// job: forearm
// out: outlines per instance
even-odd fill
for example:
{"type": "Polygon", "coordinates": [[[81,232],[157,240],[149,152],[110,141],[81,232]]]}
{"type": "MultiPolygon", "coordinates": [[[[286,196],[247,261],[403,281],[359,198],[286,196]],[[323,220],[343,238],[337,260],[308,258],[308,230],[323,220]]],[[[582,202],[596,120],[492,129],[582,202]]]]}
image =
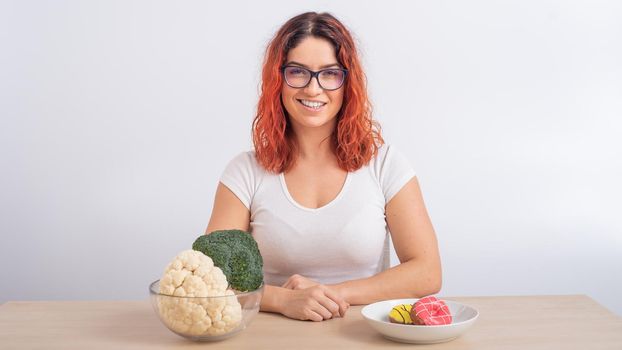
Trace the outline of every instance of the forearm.
{"type": "Polygon", "coordinates": [[[441,267],[434,264],[427,264],[422,261],[412,259],[368,278],[348,281],[334,285],[333,286],[345,299],[349,304],[354,305],[367,304],[386,299],[417,298],[423,296],[437,293],[440,289],[441,285],[441,267]]]}
{"type": "Polygon", "coordinates": [[[283,300],[283,295],[287,290],[281,287],[268,285],[265,285],[263,294],[262,299],[260,305],[260,311],[278,313],[282,313],[280,300],[283,300]]]}

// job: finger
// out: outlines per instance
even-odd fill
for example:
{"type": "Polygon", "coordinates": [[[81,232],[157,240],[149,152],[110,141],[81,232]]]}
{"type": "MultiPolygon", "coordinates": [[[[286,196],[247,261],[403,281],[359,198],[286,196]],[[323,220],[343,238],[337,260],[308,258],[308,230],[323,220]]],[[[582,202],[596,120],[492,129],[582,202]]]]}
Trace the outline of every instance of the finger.
{"type": "Polygon", "coordinates": [[[325,295],[338,305],[338,314],[340,317],[344,317],[350,305],[340,296],[335,292],[329,288],[328,287],[325,291],[325,295]]]}
{"type": "Polygon", "coordinates": [[[307,310],[303,313],[307,320],[310,320],[315,322],[319,322],[324,320],[324,317],[320,314],[317,312],[313,310],[307,310]]]}
{"type": "Polygon", "coordinates": [[[340,308],[340,312],[342,312],[341,317],[344,317],[346,313],[349,309],[350,305],[349,303],[346,303],[344,307],[341,310],[340,308]]]}
{"type": "Polygon", "coordinates": [[[282,287],[284,288],[291,289],[296,289],[297,283],[298,280],[297,275],[291,275],[283,285],[282,287]]]}
{"type": "Polygon", "coordinates": [[[313,310],[321,315],[326,320],[334,317],[338,315],[339,308],[335,302],[331,300],[322,293],[320,294],[312,294],[314,306],[315,306],[313,310]]]}
{"type": "Polygon", "coordinates": [[[299,283],[300,285],[299,279],[300,281],[300,276],[296,274],[290,276],[287,280],[283,285],[282,287],[284,288],[291,289],[298,289],[299,283]]]}
{"type": "Polygon", "coordinates": [[[339,309],[339,315],[340,317],[344,317],[346,312],[349,308],[349,304],[339,295],[335,292],[329,288],[326,288],[325,293],[325,295],[337,304],[339,309]]]}
{"type": "Polygon", "coordinates": [[[318,303],[328,311],[331,315],[331,317],[335,317],[340,316],[340,308],[338,304],[330,298],[324,295],[321,296],[317,298],[318,303]]]}

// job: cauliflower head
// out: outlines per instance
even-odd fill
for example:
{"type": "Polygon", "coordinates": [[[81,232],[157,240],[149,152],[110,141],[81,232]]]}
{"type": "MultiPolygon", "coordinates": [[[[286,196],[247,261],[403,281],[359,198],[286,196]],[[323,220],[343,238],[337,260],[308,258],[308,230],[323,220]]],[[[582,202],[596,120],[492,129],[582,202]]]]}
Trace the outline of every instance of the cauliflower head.
{"type": "Polygon", "coordinates": [[[167,296],[158,296],[158,305],[161,318],[173,331],[189,335],[218,335],[230,332],[240,324],[242,317],[241,306],[232,290],[227,290],[228,284],[227,280],[221,269],[215,266],[211,258],[198,251],[192,250],[187,250],[180,253],[168,264],[160,281],[160,293],[167,296]]]}

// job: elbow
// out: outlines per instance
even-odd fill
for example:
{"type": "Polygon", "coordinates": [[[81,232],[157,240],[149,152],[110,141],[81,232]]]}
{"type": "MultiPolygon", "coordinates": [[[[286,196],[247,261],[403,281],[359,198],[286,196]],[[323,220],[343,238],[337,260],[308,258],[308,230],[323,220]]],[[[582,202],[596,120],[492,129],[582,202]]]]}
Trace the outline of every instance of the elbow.
{"type": "Polygon", "coordinates": [[[430,293],[428,294],[436,294],[440,292],[442,288],[442,271],[440,267],[440,265],[438,268],[434,269],[436,271],[431,275],[429,286],[430,284],[430,293]]]}
{"type": "Polygon", "coordinates": [[[442,275],[440,271],[434,272],[428,275],[423,279],[419,281],[417,290],[413,293],[416,298],[420,298],[426,296],[437,294],[439,293],[442,287],[442,275]]]}
{"type": "Polygon", "coordinates": [[[429,279],[422,287],[420,291],[420,297],[437,294],[439,293],[442,287],[442,280],[440,276],[436,277],[434,277],[429,279]]]}
{"type": "Polygon", "coordinates": [[[411,269],[409,272],[410,277],[405,289],[402,290],[402,298],[420,298],[440,293],[442,286],[442,269],[439,261],[422,261],[412,260],[404,263],[408,265],[411,269]]]}
{"type": "Polygon", "coordinates": [[[439,293],[442,287],[442,278],[439,273],[439,275],[433,279],[430,283],[429,289],[430,288],[428,295],[435,294],[439,293]]]}
{"type": "Polygon", "coordinates": [[[442,287],[442,269],[441,264],[439,259],[438,261],[434,263],[430,269],[430,273],[428,279],[428,295],[437,294],[441,291],[442,287]]]}

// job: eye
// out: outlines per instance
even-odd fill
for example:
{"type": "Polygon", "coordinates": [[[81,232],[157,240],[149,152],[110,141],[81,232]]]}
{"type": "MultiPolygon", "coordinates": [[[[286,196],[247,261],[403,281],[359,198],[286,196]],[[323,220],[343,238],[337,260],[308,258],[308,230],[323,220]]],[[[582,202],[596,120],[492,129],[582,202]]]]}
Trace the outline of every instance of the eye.
{"type": "Polygon", "coordinates": [[[343,76],[343,72],[341,70],[335,69],[329,69],[321,72],[321,75],[325,78],[331,78],[329,79],[339,78],[343,76]]]}
{"type": "Polygon", "coordinates": [[[287,74],[290,75],[303,75],[307,74],[306,70],[296,67],[288,67],[287,70],[287,74]]]}

